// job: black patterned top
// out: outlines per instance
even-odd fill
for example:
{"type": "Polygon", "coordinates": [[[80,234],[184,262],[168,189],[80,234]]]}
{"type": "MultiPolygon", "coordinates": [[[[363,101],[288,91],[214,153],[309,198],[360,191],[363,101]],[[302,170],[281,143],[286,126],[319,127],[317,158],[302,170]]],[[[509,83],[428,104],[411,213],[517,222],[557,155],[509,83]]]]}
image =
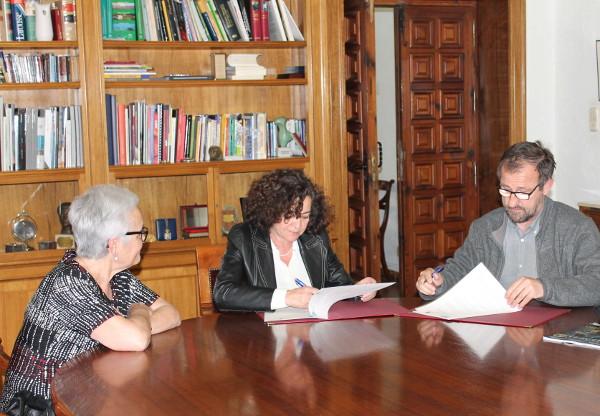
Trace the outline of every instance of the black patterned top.
{"type": "Polygon", "coordinates": [[[4,410],[14,394],[24,389],[50,399],[50,383],[57,369],[65,362],[87,351],[97,348],[100,344],[91,338],[92,331],[108,319],[118,314],[126,315],[131,305],[138,303],[150,305],[158,298],[157,294],[143,284],[128,270],[117,273],[110,282],[114,300],[107,298],[99,286],[90,274],[75,261],[75,251],[67,251],[61,261],[42,281],[33,296],[25,312],[23,325],[15,343],[5,381],[4,389],[0,398],[0,412],[4,410]]]}

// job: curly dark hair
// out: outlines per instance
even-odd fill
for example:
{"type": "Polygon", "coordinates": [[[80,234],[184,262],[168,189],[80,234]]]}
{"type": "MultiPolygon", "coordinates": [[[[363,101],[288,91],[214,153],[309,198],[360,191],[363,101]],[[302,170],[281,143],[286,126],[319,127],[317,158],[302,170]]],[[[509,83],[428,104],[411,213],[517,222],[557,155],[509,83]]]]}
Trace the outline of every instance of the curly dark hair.
{"type": "Polygon", "coordinates": [[[556,163],[553,155],[548,149],[544,147],[540,141],[532,142],[525,141],[517,143],[508,148],[502,156],[497,169],[497,176],[499,181],[501,177],[502,169],[506,167],[509,172],[513,172],[521,169],[524,163],[528,163],[534,165],[539,175],[539,185],[543,186],[548,180],[552,178],[556,163]]]}
{"type": "Polygon", "coordinates": [[[278,169],[266,174],[252,183],[244,204],[245,220],[262,231],[268,232],[272,225],[278,222],[282,219],[299,218],[302,212],[304,199],[309,196],[312,201],[310,218],[307,228],[307,232],[317,234],[323,231],[329,225],[329,207],[325,196],[319,187],[306,176],[302,170],[278,169]]]}

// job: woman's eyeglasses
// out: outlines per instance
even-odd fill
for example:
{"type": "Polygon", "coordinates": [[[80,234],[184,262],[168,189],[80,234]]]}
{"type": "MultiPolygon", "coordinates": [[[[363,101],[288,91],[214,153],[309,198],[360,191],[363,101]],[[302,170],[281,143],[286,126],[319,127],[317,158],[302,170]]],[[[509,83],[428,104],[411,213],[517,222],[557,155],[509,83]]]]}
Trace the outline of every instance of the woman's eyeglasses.
{"type": "Polygon", "coordinates": [[[140,231],[130,231],[125,233],[125,235],[140,235],[142,242],[145,242],[147,238],[149,231],[147,227],[145,226],[144,225],[140,231]]]}

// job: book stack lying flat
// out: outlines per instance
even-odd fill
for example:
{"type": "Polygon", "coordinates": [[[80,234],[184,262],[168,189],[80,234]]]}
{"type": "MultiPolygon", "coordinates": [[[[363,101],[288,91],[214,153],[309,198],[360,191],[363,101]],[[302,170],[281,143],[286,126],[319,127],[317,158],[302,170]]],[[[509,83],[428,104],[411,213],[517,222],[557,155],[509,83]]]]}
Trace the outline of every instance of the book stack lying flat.
{"type": "Polygon", "coordinates": [[[258,63],[259,54],[239,54],[229,54],[227,57],[227,69],[226,67],[227,78],[233,80],[260,80],[264,79],[268,69],[258,63]]]}
{"type": "Polygon", "coordinates": [[[152,71],[152,67],[147,65],[139,64],[133,61],[106,61],[104,64],[104,79],[111,79],[123,80],[132,79],[149,79],[151,76],[156,75],[156,72],[152,71]]]}

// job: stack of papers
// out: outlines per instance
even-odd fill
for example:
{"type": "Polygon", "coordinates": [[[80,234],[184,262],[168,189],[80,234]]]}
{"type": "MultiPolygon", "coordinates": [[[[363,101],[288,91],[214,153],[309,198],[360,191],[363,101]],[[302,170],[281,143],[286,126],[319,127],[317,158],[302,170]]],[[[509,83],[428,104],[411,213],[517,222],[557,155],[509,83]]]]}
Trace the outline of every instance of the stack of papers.
{"type": "Polygon", "coordinates": [[[390,282],[388,283],[382,283],[366,284],[342,286],[325,288],[320,290],[312,296],[307,309],[291,308],[285,308],[279,309],[273,312],[265,312],[263,321],[268,322],[287,321],[291,320],[316,318],[325,320],[329,318],[329,310],[333,304],[344,299],[349,299],[382,289],[396,283],[390,282]]]}
{"type": "Polygon", "coordinates": [[[505,298],[506,290],[484,265],[480,262],[475,268],[450,289],[435,301],[414,309],[416,313],[449,320],[476,316],[497,314],[519,312],[519,308],[510,306],[505,298]]]}

